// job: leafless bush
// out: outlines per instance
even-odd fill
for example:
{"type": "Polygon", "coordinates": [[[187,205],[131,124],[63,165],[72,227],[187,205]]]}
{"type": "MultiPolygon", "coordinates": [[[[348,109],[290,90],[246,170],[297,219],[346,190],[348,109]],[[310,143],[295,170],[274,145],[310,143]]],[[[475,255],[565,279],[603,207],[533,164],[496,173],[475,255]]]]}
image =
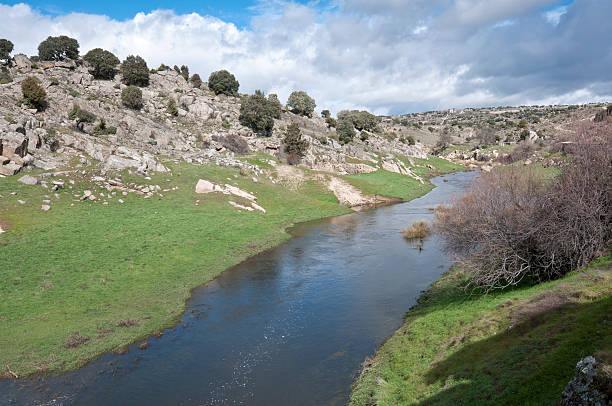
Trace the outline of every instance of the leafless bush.
{"type": "Polygon", "coordinates": [[[512,163],[520,161],[528,158],[537,150],[537,146],[533,143],[529,141],[522,141],[516,145],[508,155],[503,156],[500,160],[503,163],[512,163]]]}
{"type": "Polygon", "coordinates": [[[219,142],[226,148],[231,151],[235,153],[241,154],[245,154],[249,152],[248,142],[242,137],[236,134],[229,134],[224,136],[212,136],[213,140],[219,142]]]}
{"type": "Polygon", "coordinates": [[[612,221],[612,152],[611,132],[609,127],[587,128],[577,132],[568,151],[567,162],[561,175],[554,179],[547,178],[541,171],[530,167],[507,167],[483,175],[474,182],[471,192],[458,199],[450,206],[437,208],[435,227],[444,239],[448,249],[457,255],[471,272],[471,285],[489,290],[519,284],[525,277],[537,282],[556,278],[587,263],[606,249],[611,237],[612,221]]]}
{"type": "Polygon", "coordinates": [[[402,233],[405,238],[410,241],[415,240],[423,240],[431,233],[431,229],[428,223],[423,220],[413,222],[411,227],[402,230],[402,233]]]}

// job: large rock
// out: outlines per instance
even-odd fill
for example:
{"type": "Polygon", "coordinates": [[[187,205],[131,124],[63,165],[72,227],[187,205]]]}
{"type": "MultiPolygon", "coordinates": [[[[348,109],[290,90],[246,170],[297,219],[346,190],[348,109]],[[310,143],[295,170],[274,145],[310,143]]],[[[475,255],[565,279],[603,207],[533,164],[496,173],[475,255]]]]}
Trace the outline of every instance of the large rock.
{"type": "Polygon", "coordinates": [[[18,181],[24,184],[29,185],[35,185],[39,182],[38,181],[35,177],[28,175],[24,175],[26,176],[21,177],[18,181]]]}
{"type": "Polygon", "coordinates": [[[132,159],[127,158],[123,158],[115,155],[111,155],[105,162],[105,166],[107,169],[122,170],[129,168],[137,168],[140,166],[140,162],[132,159]]]}
{"type": "Polygon", "coordinates": [[[28,151],[28,137],[18,132],[8,132],[10,133],[0,134],[0,154],[9,158],[16,156],[22,158],[26,156],[28,151]]]}
{"type": "Polygon", "coordinates": [[[222,189],[218,185],[212,182],[203,179],[199,179],[199,180],[196,185],[195,189],[195,193],[202,194],[209,193],[217,191],[219,191],[222,189]]]}
{"type": "Polygon", "coordinates": [[[20,171],[22,167],[13,162],[9,162],[8,164],[0,166],[0,175],[10,176],[14,175],[20,171]]]}
{"type": "Polygon", "coordinates": [[[191,113],[201,118],[207,119],[213,114],[214,110],[206,103],[202,101],[198,101],[187,106],[190,113],[191,113]]]}
{"type": "Polygon", "coordinates": [[[18,69],[24,72],[28,72],[31,71],[32,67],[32,63],[28,57],[26,55],[22,54],[18,54],[13,57],[13,59],[15,64],[18,69]]]}
{"type": "Polygon", "coordinates": [[[607,406],[612,404],[612,377],[609,371],[605,370],[602,364],[598,363],[593,356],[588,356],[576,364],[576,374],[573,380],[569,382],[562,394],[561,406],[607,406]]]}

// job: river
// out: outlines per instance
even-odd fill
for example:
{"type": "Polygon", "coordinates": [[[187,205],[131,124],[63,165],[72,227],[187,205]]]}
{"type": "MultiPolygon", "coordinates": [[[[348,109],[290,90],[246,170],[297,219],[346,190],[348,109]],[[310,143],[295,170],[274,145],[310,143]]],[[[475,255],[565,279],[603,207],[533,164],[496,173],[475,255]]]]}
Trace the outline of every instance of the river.
{"type": "Polygon", "coordinates": [[[15,405],[320,405],[343,405],[347,402],[352,384],[365,358],[370,355],[401,325],[403,316],[423,290],[450,266],[451,260],[442,250],[437,237],[428,237],[421,251],[410,246],[399,231],[419,219],[431,219],[433,207],[464,191],[474,177],[475,172],[460,172],[434,178],[435,189],[427,195],[409,202],[299,225],[292,230],[293,238],[285,244],[256,256],[225,272],[209,284],[195,290],[182,321],[175,328],[166,330],[161,337],[148,339],[149,347],[143,351],[132,345],[126,355],[107,354],[79,370],[52,377],[37,377],[23,381],[0,381],[0,404],[15,405]]]}

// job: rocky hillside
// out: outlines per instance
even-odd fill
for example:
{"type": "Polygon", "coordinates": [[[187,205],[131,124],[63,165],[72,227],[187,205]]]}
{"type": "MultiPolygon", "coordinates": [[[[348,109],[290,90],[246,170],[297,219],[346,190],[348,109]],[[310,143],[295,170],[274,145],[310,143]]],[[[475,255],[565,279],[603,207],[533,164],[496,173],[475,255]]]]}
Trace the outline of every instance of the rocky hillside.
{"type": "Polygon", "coordinates": [[[310,146],[301,164],[309,168],[345,174],[373,172],[379,168],[419,178],[396,156],[426,158],[426,149],[422,144],[410,145],[399,139],[387,137],[382,134],[370,134],[366,137],[357,136],[353,143],[341,146],[333,128],[328,127],[324,119],[314,114],[312,118],[299,116],[285,111],[276,123],[272,137],[258,137],[249,129],[240,125],[238,118],[241,98],[214,94],[205,85],[195,87],[174,70],[163,70],[150,74],[150,86],[143,88],[143,108],[139,110],[128,109],[121,103],[122,79],[120,74],[113,80],[94,80],[86,61],[33,62],[23,55],[16,55],[9,71],[12,82],[0,85],[0,104],[1,176],[13,175],[30,168],[57,170],[82,165],[98,166],[102,171],[132,169],[143,175],[153,171],[166,171],[163,160],[176,159],[198,164],[213,163],[223,166],[249,167],[248,163],[236,158],[236,153],[245,151],[235,145],[247,142],[249,150],[265,152],[283,158],[282,139],[289,124],[297,122],[310,146]],[[48,104],[42,112],[18,103],[22,97],[21,82],[31,76],[37,78],[47,94],[48,104]],[[70,112],[76,106],[95,115],[95,119],[86,122],[69,118],[70,112]],[[178,110],[172,115],[167,107],[172,98],[178,110]],[[113,131],[102,131],[114,127],[113,131]]]}

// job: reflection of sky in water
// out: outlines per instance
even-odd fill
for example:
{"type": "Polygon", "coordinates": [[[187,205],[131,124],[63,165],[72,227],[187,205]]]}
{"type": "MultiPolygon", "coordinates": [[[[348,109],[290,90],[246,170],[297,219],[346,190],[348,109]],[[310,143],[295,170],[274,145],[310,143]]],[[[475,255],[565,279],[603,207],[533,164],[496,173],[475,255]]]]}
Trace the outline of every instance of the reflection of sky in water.
{"type": "Polygon", "coordinates": [[[280,405],[345,404],[352,382],[364,359],[401,324],[402,317],[422,291],[450,264],[441,251],[436,237],[429,237],[422,251],[411,249],[399,231],[415,221],[432,218],[433,212],[429,208],[441,203],[458,191],[471,179],[472,174],[446,175],[449,182],[435,181],[441,186],[426,196],[411,202],[343,216],[296,227],[294,233],[297,237],[278,248],[253,258],[226,272],[205,287],[197,289],[182,322],[175,328],[166,331],[162,337],[149,339],[151,346],[144,352],[133,347],[126,356],[107,355],[79,371],[52,378],[44,385],[42,394],[33,389],[39,383],[31,383],[22,391],[0,382],[0,403],[17,396],[22,400],[49,399],[59,395],[67,396],[63,404],[114,405],[176,404],[181,405],[280,405]]]}

